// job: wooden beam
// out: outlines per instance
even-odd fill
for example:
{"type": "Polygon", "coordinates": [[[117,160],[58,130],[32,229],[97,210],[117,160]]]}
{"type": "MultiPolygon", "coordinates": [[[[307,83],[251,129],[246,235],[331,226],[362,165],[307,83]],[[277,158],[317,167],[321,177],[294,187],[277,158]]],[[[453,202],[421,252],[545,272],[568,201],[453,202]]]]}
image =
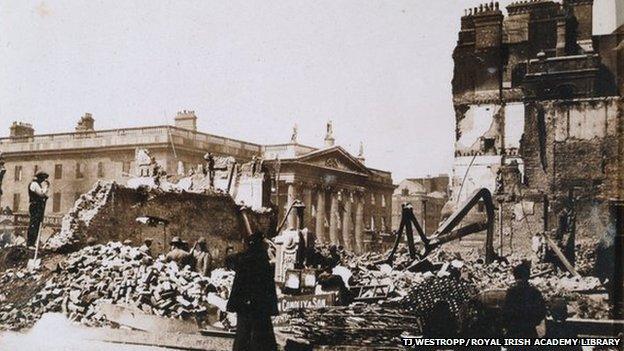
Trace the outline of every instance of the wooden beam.
{"type": "Polygon", "coordinates": [[[100,310],[107,320],[135,329],[155,333],[183,333],[190,334],[199,333],[199,328],[195,322],[188,320],[184,320],[162,317],[156,315],[148,314],[136,308],[119,305],[109,304],[101,304],[100,310]]]}
{"type": "Polygon", "coordinates": [[[580,274],[579,274],[561,251],[554,241],[550,238],[546,236],[545,237],[546,241],[549,246],[553,251],[555,254],[563,264],[568,271],[575,276],[580,276],[580,274]]]}

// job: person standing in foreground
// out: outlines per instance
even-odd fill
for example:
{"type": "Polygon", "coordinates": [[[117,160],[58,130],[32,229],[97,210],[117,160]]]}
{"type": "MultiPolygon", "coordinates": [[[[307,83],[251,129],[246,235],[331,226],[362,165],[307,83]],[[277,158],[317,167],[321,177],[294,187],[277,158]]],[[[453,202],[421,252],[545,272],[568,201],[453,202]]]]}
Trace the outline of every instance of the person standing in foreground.
{"type": "Polygon", "coordinates": [[[265,247],[262,233],[256,232],[247,239],[247,250],[241,254],[236,266],[236,272],[231,293],[227,305],[227,311],[237,313],[237,322],[236,335],[233,348],[234,351],[269,351],[278,350],[272,324],[271,316],[278,314],[277,303],[277,297],[274,279],[274,272],[270,265],[268,255],[265,247]]]}
{"type": "Polygon", "coordinates": [[[45,207],[48,196],[48,192],[50,185],[47,179],[50,176],[44,172],[37,172],[34,179],[30,183],[28,188],[29,200],[29,208],[30,220],[27,237],[27,246],[34,247],[40,228],[42,221],[43,223],[45,207]]]}
{"type": "MultiPolygon", "coordinates": [[[[513,274],[516,281],[507,291],[503,308],[503,319],[506,330],[506,337],[511,338],[538,338],[536,326],[540,324],[546,315],[546,306],[545,301],[540,291],[528,282],[530,275],[530,262],[525,261],[513,268],[513,274]]],[[[523,349],[528,349],[524,346],[523,349]]]]}

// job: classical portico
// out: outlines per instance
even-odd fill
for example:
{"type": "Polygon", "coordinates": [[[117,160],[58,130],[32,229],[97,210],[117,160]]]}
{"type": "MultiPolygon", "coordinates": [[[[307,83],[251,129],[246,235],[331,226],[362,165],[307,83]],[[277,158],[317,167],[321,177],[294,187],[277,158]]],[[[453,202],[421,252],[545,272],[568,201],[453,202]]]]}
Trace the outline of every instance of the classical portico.
{"type": "MultiPolygon", "coordinates": [[[[268,146],[265,152],[265,164],[273,168],[277,179],[273,201],[279,205],[281,218],[295,200],[301,200],[306,205],[304,226],[315,232],[318,242],[343,246],[347,249],[362,252],[364,248],[364,230],[369,229],[369,223],[390,223],[391,215],[391,196],[394,188],[390,173],[369,168],[364,165],[359,158],[353,156],[340,146],[329,146],[323,149],[316,149],[294,143],[268,146]],[[277,153],[272,159],[270,152],[277,153]]],[[[294,228],[296,224],[295,215],[292,211],[287,220],[288,227],[294,228]]],[[[380,231],[389,231],[391,228],[371,228],[380,231]]]]}

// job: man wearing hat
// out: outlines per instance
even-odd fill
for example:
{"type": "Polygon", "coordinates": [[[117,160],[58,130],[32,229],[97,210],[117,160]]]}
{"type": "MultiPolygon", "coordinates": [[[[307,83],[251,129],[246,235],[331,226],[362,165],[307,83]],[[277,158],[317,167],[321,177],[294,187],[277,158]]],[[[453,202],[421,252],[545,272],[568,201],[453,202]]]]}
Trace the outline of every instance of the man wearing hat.
{"type": "Polygon", "coordinates": [[[212,153],[209,152],[204,155],[204,158],[207,163],[207,174],[209,177],[210,187],[212,188],[214,187],[215,171],[215,159],[212,153]]]}
{"type": "Polygon", "coordinates": [[[144,239],[143,244],[144,245],[140,246],[139,250],[149,256],[151,256],[152,255],[151,248],[153,241],[153,239],[148,237],[144,239]]]}
{"type": "Polygon", "coordinates": [[[182,268],[187,265],[193,267],[192,260],[193,256],[187,251],[183,249],[184,242],[178,236],[174,236],[170,241],[171,249],[166,256],[166,261],[173,261],[177,263],[180,268],[182,268]]]}
{"type": "Polygon", "coordinates": [[[203,237],[198,239],[191,251],[191,255],[193,256],[195,265],[195,271],[205,276],[210,276],[212,268],[212,257],[207,248],[206,240],[203,237]]]}
{"type": "Polygon", "coordinates": [[[41,224],[43,221],[46,202],[48,197],[48,193],[50,185],[48,179],[49,176],[46,172],[40,171],[35,174],[34,178],[30,183],[28,188],[29,200],[29,208],[30,220],[27,238],[27,246],[32,247],[35,245],[41,224]]]}
{"type": "MultiPolygon", "coordinates": [[[[531,265],[529,261],[525,261],[513,267],[513,274],[516,281],[507,291],[503,307],[503,316],[504,326],[506,330],[506,337],[511,338],[537,338],[538,336],[536,328],[546,316],[546,303],[540,291],[529,283],[531,265]]],[[[523,351],[530,348],[523,347],[523,351]]],[[[508,350],[515,350],[511,348],[508,350]]]]}
{"type": "Polygon", "coordinates": [[[5,163],[1,153],[0,154],[0,195],[2,195],[3,194],[2,189],[2,184],[4,176],[6,172],[6,169],[4,165],[5,163]]]}
{"type": "Polygon", "coordinates": [[[227,305],[227,311],[237,313],[237,323],[236,334],[233,346],[233,351],[277,351],[277,346],[271,318],[278,314],[277,299],[273,268],[271,266],[264,240],[263,233],[257,232],[246,239],[247,247],[246,251],[241,254],[236,265],[236,271],[230,295],[227,305]]]}

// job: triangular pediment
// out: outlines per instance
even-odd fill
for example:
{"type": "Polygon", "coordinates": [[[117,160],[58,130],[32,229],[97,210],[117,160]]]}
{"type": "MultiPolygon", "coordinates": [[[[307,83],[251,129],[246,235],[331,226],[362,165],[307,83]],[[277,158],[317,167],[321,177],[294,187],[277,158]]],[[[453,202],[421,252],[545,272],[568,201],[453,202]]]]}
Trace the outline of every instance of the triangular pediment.
{"type": "Polygon", "coordinates": [[[298,157],[297,160],[299,162],[321,167],[368,175],[370,172],[366,166],[356,158],[350,154],[340,146],[336,146],[328,148],[314,151],[310,153],[298,157]]]}

